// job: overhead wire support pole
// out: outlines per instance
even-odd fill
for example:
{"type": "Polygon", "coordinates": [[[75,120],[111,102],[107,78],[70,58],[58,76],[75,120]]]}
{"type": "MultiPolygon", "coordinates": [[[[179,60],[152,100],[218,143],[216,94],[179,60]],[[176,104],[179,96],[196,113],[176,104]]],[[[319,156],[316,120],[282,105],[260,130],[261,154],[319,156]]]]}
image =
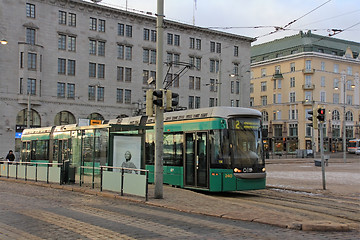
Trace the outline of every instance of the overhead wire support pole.
{"type": "MultiPolygon", "coordinates": [[[[155,191],[154,195],[155,199],[163,199],[163,139],[164,117],[164,110],[163,106],[159,106],[155,105],[155,169],[154,173],[155,187],[155,191]]],[[[157,18],[156,29],[157,33],[156,54],[156,90],[159,90],[163,88],[163,34],[164,0],[157,0],[157,18]]]]}

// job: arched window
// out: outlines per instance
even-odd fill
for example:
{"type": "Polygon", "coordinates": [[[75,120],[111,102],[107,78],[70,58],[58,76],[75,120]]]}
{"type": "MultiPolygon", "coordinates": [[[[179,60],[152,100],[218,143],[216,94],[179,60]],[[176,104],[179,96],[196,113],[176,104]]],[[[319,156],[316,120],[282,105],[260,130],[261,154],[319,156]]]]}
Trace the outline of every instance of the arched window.
{"type": "Polygon", "coordinates": [[[332,113],[332,120],[340,120],[340,114],[338,110],[334,110],[332,113]]]}
{"type": "Polygon", "coordinates": [[[268,113],[267,111],[263,111],[262,114],[262,121],[264,122],[268,122],[269,118],[268,113]]]}
{"type": "Polygon", "coordinates": [[[104,120],[104,118],[101,114],[97,113],[90,113],[92,114],[88,115],[87,119],[94,120],[104,120]]]}
{"type": "MultiPolygon", "coordinates": [[[[19,112],[18,113],[16,119],[16,125],[18,125],[27,126],[28,116],[28,109],[24,109],[19,112]]],[[[32,109],[31,108],[30,115],[30,127],[40,127],[41,125],[41,120],[40,116],[38,112],[32,109]]]]}
{"type": "Polygon", "coordinates": [[[346,112],[345,120],[348,121],[353,121],[353,115],[351,111],[347,111],[349,112],[346,112]]]}
{"type": "Polygon", "coordinates": [[[58,113],[57,113],[54,120],[54,124],[56,125],[60,125],[75,124],[76,122],[75,118],[73,114],[67,111],[62,111],[58,113]]]}

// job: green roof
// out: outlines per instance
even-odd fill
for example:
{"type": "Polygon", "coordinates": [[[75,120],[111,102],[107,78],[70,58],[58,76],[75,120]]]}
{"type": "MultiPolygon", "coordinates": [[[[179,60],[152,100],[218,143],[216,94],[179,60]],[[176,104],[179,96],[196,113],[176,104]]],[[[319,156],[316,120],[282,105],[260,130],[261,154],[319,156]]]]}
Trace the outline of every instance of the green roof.
{"type": "Polygon", "coordinates": [[[264,60],[292,54],[295,52],[322,52],[330,54],[334,54],[338,56],[343,56],[347,48],[350,47],[353,53],[354,59],[358,57],[360,50],[360,43],[345,40],[313,34],[309,31],[304,34],[301,30],[298,34],[294,35],[262,44],[251,46],[251,56],[252,62],[256,62],[264,60]]]}

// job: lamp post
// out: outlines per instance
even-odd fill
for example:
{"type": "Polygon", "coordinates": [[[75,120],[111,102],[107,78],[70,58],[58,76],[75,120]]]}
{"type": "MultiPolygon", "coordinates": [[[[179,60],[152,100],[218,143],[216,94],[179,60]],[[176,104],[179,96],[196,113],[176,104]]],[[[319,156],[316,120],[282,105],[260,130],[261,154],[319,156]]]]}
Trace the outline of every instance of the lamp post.
{"type": "MultiPolygon", "coordinates": [[[[341,77],[342,78],[343,86],[343,160],[345,164],[346,162],[346,118],[345,120],[346,114],[346,84],[349,82],[351,82],[351,80],[346,80],[345,78],[345,74],[343,73],[341,77]]],[[[355,88],[355,85],[353,84],[352,83],[351,88],[355,88]]],[[[340,87],[335,87],[335,90],[338,90],[339,88],[340,87]]]]}

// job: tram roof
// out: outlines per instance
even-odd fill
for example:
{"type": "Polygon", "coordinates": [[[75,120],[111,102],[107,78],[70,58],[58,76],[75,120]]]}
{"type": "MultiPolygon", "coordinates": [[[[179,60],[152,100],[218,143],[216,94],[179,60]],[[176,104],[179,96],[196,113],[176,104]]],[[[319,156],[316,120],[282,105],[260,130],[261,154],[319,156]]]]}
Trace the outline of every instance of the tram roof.
{"type": "MultiPolygon", "coordinates": [[[[261,112],[257,110],[249,108],[233,107],[208,107],[210,108],[190,109],[181,111],[167,112],[164,115],[164,121],[172,121],[189,119],[193,119],[213,117],[220,117],[226,119],[230,117],[237,116],[261,117],[261,112]]],[[[150,117],[146,123],[152,123],[156,120],[154,117],[150,117]]]]}

